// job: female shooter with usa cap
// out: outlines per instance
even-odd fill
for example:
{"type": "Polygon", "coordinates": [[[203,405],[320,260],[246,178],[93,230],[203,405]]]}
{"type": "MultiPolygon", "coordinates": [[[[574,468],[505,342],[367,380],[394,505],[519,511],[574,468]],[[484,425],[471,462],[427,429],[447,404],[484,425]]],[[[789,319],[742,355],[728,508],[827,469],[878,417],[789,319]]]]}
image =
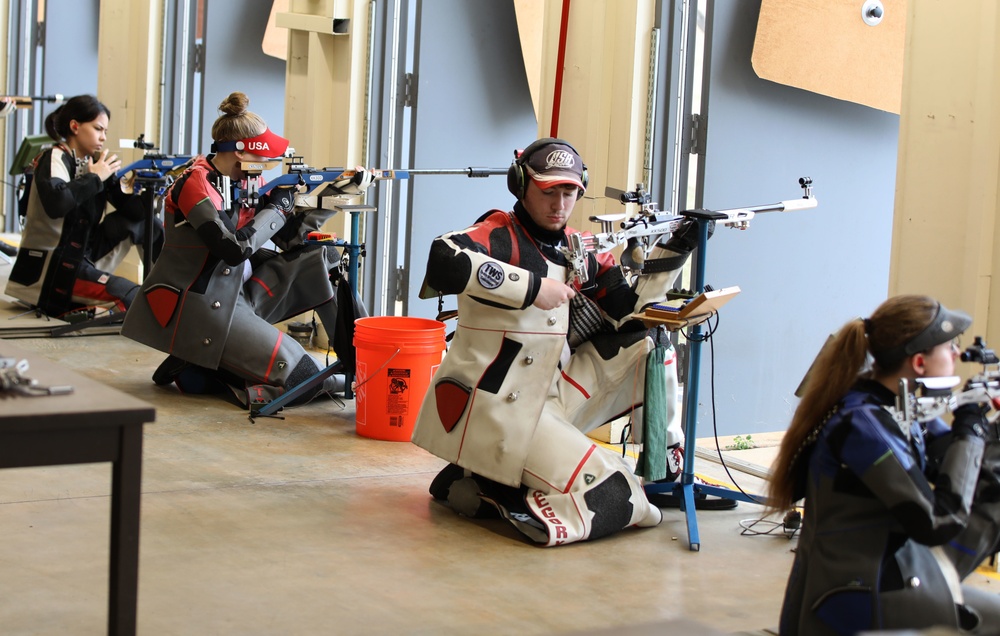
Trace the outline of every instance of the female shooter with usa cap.
{"type": "MultiPolygon", "coordinates": [[[[283,157],[290,142],[269,130],[262,118],[247,109],[249,98],[237,91],[220,104],[221,115],[212,126],[213,154],[201,156],[170,186],[165,198],[167,240],[163,253],[146,280],[121,333],[170,355],[154,373],[153,381],[161,386],[173,382],[184,392],[215,392],[230,389],[245,407],[268,402],[319,373],[315,359],[296,341],[273,324],[314,308],[330,334],[337,317],[335,287],[340,278],[340,255],[333,246],[302,243],[303,225],[296,211],[295,190],[276,187],[255,206],[226,206],[223,176],[237,183],[248,178],[244,163],[283,157]],[[279,252],[264,247],[269,240],[284,250],[279,252]]],[[[344,389],[344,375],[333,375],[298,397],[292,404],[307,401],[323,392],[330,393],[344,389]]]]}

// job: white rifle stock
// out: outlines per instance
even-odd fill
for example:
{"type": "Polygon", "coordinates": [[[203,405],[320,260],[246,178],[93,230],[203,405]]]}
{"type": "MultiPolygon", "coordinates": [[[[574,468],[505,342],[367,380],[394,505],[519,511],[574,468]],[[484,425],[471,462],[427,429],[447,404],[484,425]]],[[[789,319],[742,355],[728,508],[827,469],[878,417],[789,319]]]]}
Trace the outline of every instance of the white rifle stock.
{"type": "MultiPolygon", "coordinates": [[[[648,193],[638,184],[635,191],[620,193],[619,198],[622,204],[639,203],[641,208],[636,216],[628,218],[626,214],[591,216],[590,221],[601,224],[601,232],[591,235],[574,234],[570,236],[570,245],[563,250],[574,270],[573,278],[583,283],[587,282],[584,250],[594,253],[608,252],[618,246],[628,246],[627,251],[623,253],[622,264],[643,274],[647,257],[655,243],[668,238],[685,223],[692,222],[694,217],[711,219],[718,225],[745,230],[755,215],[759,213],[803,210],[816,207],[819,203],[812,192],[812,180],[807,176],[798,180],[805,193],[801,198],[783,201],[777,203],[715,211],[696,210],[675,215],[659,211],[648,193]]],[[[608,187],[608,192],[618,192],[608,187]]]]}

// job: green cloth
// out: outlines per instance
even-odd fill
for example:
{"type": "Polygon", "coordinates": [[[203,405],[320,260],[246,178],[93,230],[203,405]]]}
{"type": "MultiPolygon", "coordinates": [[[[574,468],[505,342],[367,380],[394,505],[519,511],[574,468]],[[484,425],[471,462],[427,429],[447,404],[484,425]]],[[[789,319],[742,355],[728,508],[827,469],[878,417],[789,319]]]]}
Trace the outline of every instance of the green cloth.
{"type": "Polygon", "coordinates": [[[666,415],[667,411],[667,402],[665,372],[665,363],[667,347],[659,345],[647,355],[646,366],[643,417],[643,447],[637,462],[636,473],[648,481],[663,480],[667,475],[666,415]]]}

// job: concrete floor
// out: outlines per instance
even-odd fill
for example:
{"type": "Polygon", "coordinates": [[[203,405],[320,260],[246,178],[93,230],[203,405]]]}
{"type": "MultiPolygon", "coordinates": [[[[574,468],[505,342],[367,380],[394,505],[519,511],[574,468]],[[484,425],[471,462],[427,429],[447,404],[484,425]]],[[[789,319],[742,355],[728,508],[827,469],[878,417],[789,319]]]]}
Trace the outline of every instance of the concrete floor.
{"type": "MultiPolygon", "coordinates": [[[[594,542],[544,549],[524,540],[503,521],[471,521],[432,501],[426,489],[443,462],[409,443],[373,440],[356,435],[352,400],[343,407],[329,400],[283,411],[284,419],[248,420],[246,412],[216,396],[182,396],[172,387],[156,387],[149,378],[163,356],[118,335],[12,340],[16,347],[58,362],[156,406],[156,422],[145,426],[138,618],[140,635],[460,634],[647,633],[697,634],[753,632],[775,626],[795,543],[780,535],[742,536],[740,522],[760,516],[761,507],[744,503],[734,510],[698,512],[701,551],[689,551],[684,513],[666,508],[663,524],[652,529],[631,529],[594,542]]],[[[0,470],[0,634],[103,634],[106,627],[110,464],[0,470]]],[[[699,459],[696,472],[728,481],[720,465],[699,459]]],[[[743,489],[761,493],[762,481],[745,473],[733,472],[743,489]]]]}
{"type": "MultiPolygon", "coordinates": [[[[55,361],[155,405],[156,422],[145,427],[138,625],[140,634],[551,634],[636,625],[686,618],[723,632],[751,631],[775,625],[794,543],[781,536],[741,536],[740,520],[759,516],[760,507],[745,503],[731,511],[700,512],[697,517],[702,544],[700,553],[688,550],[684,514],[666,508],[664,523],[653,529],[631,529],[595,542],[545,549],[525,541],[502,521],[471,521],[430,500],[426,487],[444,462],[410,444],[366,439],[355,434],[352,400],[343,407],[329,400],[283,411],[284,420],[265,418],[250,424],[246,412],[216,396],[181,396],[173,387],[156,387],[149,378],[162,356],[117,335],[11,340],[19,348],[55,361]]],[[[0,631],[4,634],[101,634],[105,631],[110,464],[0,470],[0,631]]],[[[719,466],[706,461],[696,469],[709,476],[724,477],[719,466]]],[[[760,490],[756,479],[736,473],[744,488],[760,490]]]]}

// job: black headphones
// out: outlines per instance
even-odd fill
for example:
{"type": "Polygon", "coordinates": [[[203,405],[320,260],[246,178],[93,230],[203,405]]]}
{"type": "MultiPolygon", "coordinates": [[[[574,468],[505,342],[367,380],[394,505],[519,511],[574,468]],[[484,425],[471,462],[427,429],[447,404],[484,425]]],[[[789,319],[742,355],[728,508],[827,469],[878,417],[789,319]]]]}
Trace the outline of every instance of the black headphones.
{"type": "MultiPolygon", "coordinates": [[[[549,137],[536,140],[527,146],[518,157],[515,149],[515,158],[508,170],[507,177],[508,190],[520,201],[524,198],[529,178],[524,166],[533,153],[543,146],[553,144],[565,146],[571,150],[579,157],[579,154],[572,145],[561,139],[549,137]]],[[[586,164],[582,164],[581,184],[586,188],[589,180],[586,164]]],[[[579,189],[577,199],[583,197],[583,191],[579,189]]]]}

